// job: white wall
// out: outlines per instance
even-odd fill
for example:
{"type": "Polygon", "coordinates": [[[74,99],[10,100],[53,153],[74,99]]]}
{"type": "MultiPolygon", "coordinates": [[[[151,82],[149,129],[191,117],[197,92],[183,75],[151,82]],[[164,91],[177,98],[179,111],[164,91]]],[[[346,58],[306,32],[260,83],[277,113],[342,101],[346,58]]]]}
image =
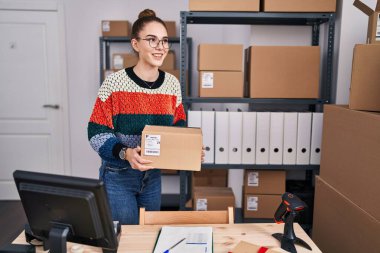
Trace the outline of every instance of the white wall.
{"type": "MultiPolygon", "coordinates": [[[[165,20],[175,20],[177,24],[177,31],[179,35],[179,10],[187,10],[188,1],[168,0],[110,0],[106,1],[98,0],[50,0],[64,5],[68,81],[70,114],[71,171],[74,176],[97,177],[100,160],[96,153],[91,148],[87,140],[87,125],[99,86],[99,38],[101,34],[100,27],[101,20],[114,19],[126,19],[132,22],[136,19],[139,12],[145,8],[150,8],[156,11],[157,15],[165,20]]],[[[197,90],[196,85],[197,76],[196,67],[197,44],[202,43],[240,43],[248,46],[252,44],[289,45],[310,45],[311,41],[310,28],[306,27],[266,26],[247,26],[217,25],[208,26],[204,25],[188,25],[188,36],[192,37],[194,42],[193,59],[193,89],[197,90]]],[[[353,46],[357,43],[364,43],[367,26],[367,17],[353,6],[351,1],[338,0],[338,14],[336,30],[335,59],[336,67],[334,73],[334,79],[337,83],[336,92],[336,103],[347,103],[351,72],[352,52],[353,46]]],[[[163,192],[173,192],[178,191],[178,181],[172,176],[164,186],[163,192]]],[[[232,175],[233,181],[229,185],[241,185],[241,170],[232,175]]],[[[241,108],[246,105],[236,105],[241,108]]],[[[31,3],[35,0],[27,0],[31,3]]],[[[324,32],[320,31],[322,37],[324,32]]]]}

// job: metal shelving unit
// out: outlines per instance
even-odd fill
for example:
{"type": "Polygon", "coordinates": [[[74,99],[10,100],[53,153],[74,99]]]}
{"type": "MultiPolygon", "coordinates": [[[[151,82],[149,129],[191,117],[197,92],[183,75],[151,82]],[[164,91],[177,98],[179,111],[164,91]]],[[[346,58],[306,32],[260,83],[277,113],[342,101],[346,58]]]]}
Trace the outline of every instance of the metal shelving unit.
{"type": "MultiPolygon", "coordinates": [[[[186,109],[190,108],[192,103],[246,103],[250,105],[271,105],[275,104],[282,105],[308,105],[315,110],[321,110],[323,104],[330,103],[331,99],[332,76],[333,70],[333,58],[335,27],[335,13],[271,13],[259,12],[255,13],[247,12],[190,12],[182,11],[180,14],[181,19],[180,42],[180,79],[182,90],[183,103],[186,109]],[[320,91],[320,98],[316,99],[263,99],[241,98],[210,98],[188,97],[186,89],[185,77],[187,54],[186,50],[187,46],[187,25],[194,24],[206,24],[221,25],[225,24],[234,25],[281,25],[310,26],[311,30],[312,46],[320,45],[320,27],[323,23],[328,25],[326,38],[327,46],[327,51],[326,60],[323,64],[325,68],[325,73],[321,76],[320,91]],[[316,109],[317,105],[320,108],[316,109]]],[[[316,165],[253,165],[239,164],[235,165],[231,164],[203,164],[201,168],[206,169],[229,168],[234,169],[249,168],[265,170],[302,170],[307,172],[310,177],[314,171],[320,168],[316,165]]],[[[185,210],[185,204],[190,195],[189,188],[191,185],[191,180],[190,173],[186,171],[180,171],[180,201],[179,206],[181,210],[185,210]]]]}

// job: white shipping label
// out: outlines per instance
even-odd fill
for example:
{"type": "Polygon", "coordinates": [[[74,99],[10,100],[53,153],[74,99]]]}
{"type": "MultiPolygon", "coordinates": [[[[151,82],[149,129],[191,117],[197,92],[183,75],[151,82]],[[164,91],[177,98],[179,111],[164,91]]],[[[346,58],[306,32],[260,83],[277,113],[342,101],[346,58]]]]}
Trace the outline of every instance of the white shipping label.
{"type": "Polygon", "coordinates": [[[202,88],[212,88],[214,87],[213,82],[213,76],[214,78],[213,72],[204,72],[203,74],[202,72],[201,84],[202,88]]]}
{"type": "Polygon", "coordinates": [[[116,69],[122,69],[124,66],[123,57],[120,55],[115,55],[113,59],[113,67],[116,69]]]}
{"type": "Polygon", "coordinates": [[[160,154],[160,145],[161,135],[156,135],[146,134],[145,137],[145,152],[144,154],[148,156],[159,156],[160,154]]]}
{"type": "Polygon", "coordinates": [[[248,174],[247,181],[247,185],[250,186],[258,187],[259,185],[259,172],[249,172],[248,174]]]}
{"type": "Polygon", "coordinates": [[[376,41],[380,41],[380,12],[377,17],[377,21],[376,36],[376,41]]]}
{"type": "Polygon", "coordinates": [[[108,21],[103,21],[102,24],[102,31],[105,32],[109,32],[110,30],[110,22],[108,21]]]}
{"type": "Polygon", "coordinates": [[[254,196],[248,196],[247,199],[247,210],[250,211],[258,211],[258,197],[254,196]]]}
{"type": "Polygon", "coordinates": [[[196,211],[207,211],[207,199],[197,199],[196,204],[196,211]]]}

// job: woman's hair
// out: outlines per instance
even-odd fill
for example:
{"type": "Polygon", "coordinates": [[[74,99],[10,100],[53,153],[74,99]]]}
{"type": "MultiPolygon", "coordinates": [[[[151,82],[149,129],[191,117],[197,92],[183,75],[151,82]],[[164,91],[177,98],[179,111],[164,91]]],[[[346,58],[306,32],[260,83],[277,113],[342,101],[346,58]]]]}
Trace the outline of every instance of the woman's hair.
{"type": "Polygon", "coordinates": [[[160,18],[156,17],[156,15],[154,11],[149,9],[144,9],[146,10],[141,11],[139,15],[137,20],[133,23],[132,27],[131,38],[135,38],[139,37],[139,34],[146,24],[153,22],[157,22],[161,24],[167,29],[166,25],[165,24],[160,18]]]}

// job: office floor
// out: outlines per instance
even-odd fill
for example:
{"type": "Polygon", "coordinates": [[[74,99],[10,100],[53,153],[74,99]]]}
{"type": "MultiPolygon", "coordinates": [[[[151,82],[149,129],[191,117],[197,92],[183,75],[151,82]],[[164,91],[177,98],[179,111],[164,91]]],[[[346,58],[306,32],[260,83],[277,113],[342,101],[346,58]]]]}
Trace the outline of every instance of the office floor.
{"type": "Polygon", "coordinates": [[[14,240],[20,233],[23,229],[27,219],[26,218],[22,205],[20,201],[0,201],[0,246],[1,247],[14,240]]]}

